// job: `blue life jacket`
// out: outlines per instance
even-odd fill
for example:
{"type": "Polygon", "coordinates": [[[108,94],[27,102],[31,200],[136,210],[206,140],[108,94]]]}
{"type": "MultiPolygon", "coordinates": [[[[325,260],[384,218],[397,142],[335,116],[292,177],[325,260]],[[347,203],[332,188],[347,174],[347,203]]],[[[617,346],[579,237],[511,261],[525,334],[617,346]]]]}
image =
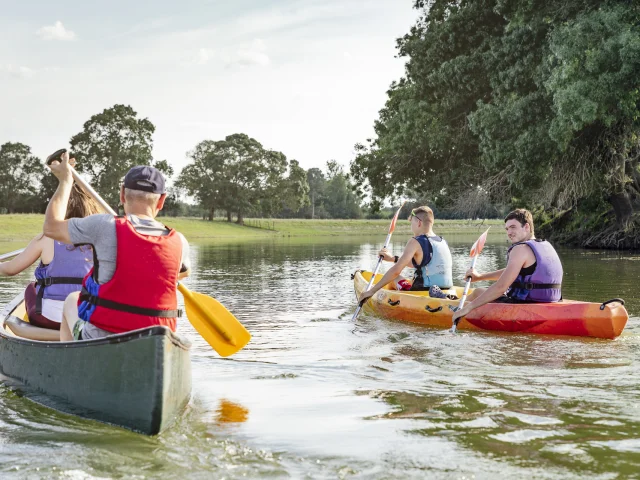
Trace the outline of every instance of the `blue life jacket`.
{"type": "Polygon", "coordinates": [[[423,253],[423,259],[419,265],[412,258],[412,263],[416,270],[414,278],[414,282],[422,282],[423,287],[437,286],[444,290],[453,287],[452,272],[452,257],[447,243],[442,237],[436,236],[427,237],[426,235],[421,235],[414,238],[420,243],[423,253]]]}

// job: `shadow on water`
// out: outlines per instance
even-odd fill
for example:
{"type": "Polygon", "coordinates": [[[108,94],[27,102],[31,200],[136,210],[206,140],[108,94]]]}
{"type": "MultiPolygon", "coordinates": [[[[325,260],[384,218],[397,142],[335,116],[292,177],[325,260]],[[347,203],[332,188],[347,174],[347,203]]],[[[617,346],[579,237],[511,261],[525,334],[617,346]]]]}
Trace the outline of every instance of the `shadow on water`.
{"type": "MultiPolygon", "coordinates": [[[[191,289],[217,297],[247,326],[254,336],[248,347],[229,359],[220,359],[183,318],[178,331],[193,340],[193,398],[184,415],[163,435],[151,438],[56,412],[21,398],[20,391],[6,385],[0,388],[0,473],[3,478],[99,478],[103,477],[164,478],[247,478],[466,478],[594,478],[633,477],[640,466],[640,395],[637,371],[640,352],[639,301],[635,294],[640,265],[632,254],[560,249],[565,268],[564,297],[596,301],[623,296],[632,318],[624,334],[616,341],[509,334],[461,332],[457,334],[363,315],[354,324],[349,320],[356,304],[350,274],[358,268],[371,268],[384,237],[275,240],[193,246],[194,273],[187,283],[191,289]]],[[[503,268],[507,244],[497,237],[486,247],[477,264],[480,270],[503,268]]],[[[461,277],[469,262],[468,251],[476,236],[448,237],[454,256],[454,277],[461,277]]],[[[28,274],[0,282],[0,299],[5,301],[26,285],[28,274]]],[[[407,239],[395,237],[392,248],[399,252],[407,239]]]]}

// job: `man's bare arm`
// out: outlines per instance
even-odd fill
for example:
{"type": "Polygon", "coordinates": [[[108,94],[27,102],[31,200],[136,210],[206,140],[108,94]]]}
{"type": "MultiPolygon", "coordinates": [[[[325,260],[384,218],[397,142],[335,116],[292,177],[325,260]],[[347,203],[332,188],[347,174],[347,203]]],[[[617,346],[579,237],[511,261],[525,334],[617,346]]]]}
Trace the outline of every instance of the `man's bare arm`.
{"type": "Polygon", "coordinates": [[[462,309],[466,311],[465,315],[472,310],[492,301],[502,296],[505,292],[517,278],[521,269],[527,261],[527,246],[521,246],[513,249],[509,257],[509,261],[506,268],[502,270],[502,273],[495,283],[489,287],[477,298],[462,309]]]}

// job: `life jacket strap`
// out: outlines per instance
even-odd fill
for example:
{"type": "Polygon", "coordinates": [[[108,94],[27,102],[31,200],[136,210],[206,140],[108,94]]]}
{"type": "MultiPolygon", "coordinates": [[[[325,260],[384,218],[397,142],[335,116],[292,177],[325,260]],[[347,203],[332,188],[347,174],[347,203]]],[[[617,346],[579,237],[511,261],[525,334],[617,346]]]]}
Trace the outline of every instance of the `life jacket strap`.
{"type": "Polygon", "coordinates": [[[35,314],[42,314],[42,305],[45,287],[53,285],[63,284],[76,285],[81,285],[84,279],[81,277],[46,277],[44,278],[37,278],[35,281],[35,285],[42,287],[37,291],[36,300],[36,305],[35,314]]]}
{"type": "Polygon", "coordinates": [[[89,294],[87,290],[83,288],[80,299],[94,305],[113,310],[136,314],[139,315],[164,318],[177,318],[183,315],[181,309],[166,310],[143,308],[113,301],[97,297],[89,294]]]}
{"type": "Polygon", "coordinates": [[[511,284],[510,288],[515,289],[523,289],[527,290],[542,289],[561,289],[561,284],[538,283],[524,282],[515,282],[511,284]]]}
{"type": "Polygon", "coordinates": [[[46,277],[44,278],[36,279],[35,284],[41,286],[50,286],[56,284],[70,284],[74,285],[78,284],[82,284],[84,278],[80,277],[46,277]]]}

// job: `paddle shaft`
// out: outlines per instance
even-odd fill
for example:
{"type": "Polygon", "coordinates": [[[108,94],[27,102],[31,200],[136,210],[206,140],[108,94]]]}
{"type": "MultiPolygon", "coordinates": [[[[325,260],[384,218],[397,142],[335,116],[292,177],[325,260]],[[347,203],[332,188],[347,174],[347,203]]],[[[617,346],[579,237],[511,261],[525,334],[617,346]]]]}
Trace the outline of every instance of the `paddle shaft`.
{"type": "MultiPolygon", "coordinates": [[[[458,307],[458,310],[463,308],[467,297],[471,282],[471,277],[467,277],[464,290],[463,289],[463,294],[458,307]]],[[[454,321],[452,326],[451,331],[455,333],[457,325],[460,321],[461,317],[454,321]]],[[[472,260],[470,268],[473,269],[475,266],[477,258],[477,255],[472,258],[472,260]]]]}
{"type": "MultiPolygon", "coordinates": [[[[461,300],[459,304],[459,308],[463,308],[470,288],[471,281],[471,277],[467,277],[465,286],[461,300]]],[[[474,256],[471,263],[470,269],[474,269],[476,264],[477,256],[474,256]]]]}
{"type": "Polygon", "coordinates": [[[21,248],[23,249],[20,249],[13,251],[0,255],[0,261],[6,260],[13,257],[18,255],[24,251],[25,249],[26,248],[21,248]]]}
{"type": "Polygon", "coordinates": [[[73,167],[70,167],[74,181],[77,184],[91,196],[93,200],[100,204],[100,205],[105,212],[114,215],[118,215],[100,196],[76,171],[73,167]]]}
{"type": "Polygon", "coordinates": [[[100,196],[76,171],[72,166],[71,168],[72,174],[74,181],[86,191],[96,202],[100,204],[104,211],[113,215],[118,215],[100,196]]]}
{"type": "MultiPolygon", "coordinates": [[[[365,291],[368,291],[372,286],[378,271],[379,271],[383,257],[379,256],[377,264],[374,270],[371,278],[369,282],[365,291]]],[[[360,302],[354,314],[352,320],[356,319],[360,312],[364,303],[365,302],[360,302]]],[[[391,237],[393,232],[389,232],[386,238],[383,248],[387,248],[390,242],[391,237]]]]}

